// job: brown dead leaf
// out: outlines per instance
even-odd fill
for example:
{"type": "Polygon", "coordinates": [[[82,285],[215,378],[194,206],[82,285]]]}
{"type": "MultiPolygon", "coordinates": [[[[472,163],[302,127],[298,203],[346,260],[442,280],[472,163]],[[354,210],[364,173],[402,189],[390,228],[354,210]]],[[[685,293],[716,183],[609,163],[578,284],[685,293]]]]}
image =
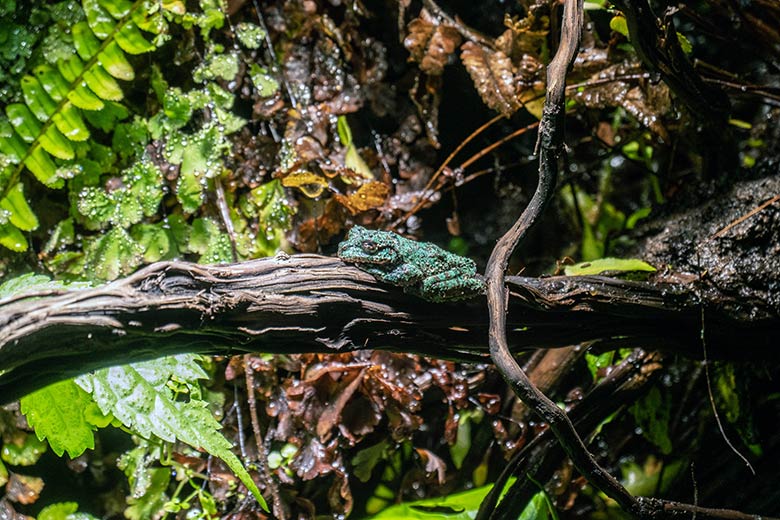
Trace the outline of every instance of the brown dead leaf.
{"type": "Polygon", "coordinates": [[[425,464],[425,470],[426,474],[431,474],[436,473],[438,482],[440,484],[444,484],[446,477],[446,463],[439,457],[427,449],[415,448],[417,453],[425,464]]]}
{"type": "Polygon", "coordinates": [[[450,57],[461,43],[461,37],[456,28],[448,24],[443,24],[437,19],[431,16],[427,9],[422,9],[420,16],[409,23],[407,27],[408,33],[404,40],[404,45],[410,53],[413,60],[420,63],[420,69],[428,75],[441,75],[445,66],[449,61],[450,57]]]}
{"type": "Polygon", "coordinates": [[[505,116],[510,116],[521,107],[516,94],[515,83],[515,69],[510,59],[501,51],[494,51],[469,41],[462,45],[461,60],[471,76],[472,80],[484,103],[489,107],[501,113],[505,116]]]}
{"type": "Polygon", "coordinates": [[[624,62],[607,67],[588,79],[584,88],[580,89],[574,94],[574,98],[582,103],[586,108],[605,108],[622,107],[630,114],[637,119],[639,123],[648,128],[665,141],[669,143],[669,137],[664,123],[664,119],[671,109],[671,97],[667,86],[664,82],[654,83],[645,80],[639,82],[619,79],[640,71],[639,63],[624,62]],[[594,86],[587,86],[588,82],[593,82],[594,86]]]}
{"type": "Polygon", "coordinates": [[[377,181],[371,181],[360,186],[358,190],[348,195],[334,194],[334,198],[353,215],[369,210],[378,208],[382,206],[386,200],[389,194],[389,187],[385,183],[377,181]]]}
{"type": "Polygon", "coordinates": [[[34,518],[20,513],[16,512],[11,505],[5,498],[0,501],[0,519],[7,520],[34,520],[34,518]]]}
{"type": "Polygon", "coordinates": [[[9,500],[26,505],[32,504],[37,501],[44,486],[44,482],[42,478],[12,473],[6,487],[6,495],[9,500]]]}

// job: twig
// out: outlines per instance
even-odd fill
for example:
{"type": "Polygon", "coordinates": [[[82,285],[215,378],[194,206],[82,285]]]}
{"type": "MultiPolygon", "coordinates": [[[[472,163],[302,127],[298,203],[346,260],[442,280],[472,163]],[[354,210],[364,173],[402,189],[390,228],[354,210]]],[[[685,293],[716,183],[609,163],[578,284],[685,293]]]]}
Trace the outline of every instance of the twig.
{"type": "Polygon", "coordinates": [[[490,319],[489,340],[490,354],[499,371],[518,397],[541,416],[546,421],[577,469],[594,485],[618,503],[624,510],[639,514],[641,506],[620,484],[614,477],[598,465],[577,433],[568,415],[533,385],[511,354],[506,339],[506,310],[508,294],[504,284],[504,276],[509,258],[517,245],[539,219],[554,193],[557,177],[557,161],[561,149],[565,109],[564,104],[566,72],[577,52],[583,19],[583,0],[565,0],[560,45],[548,68],[546,98],[540,128],[539,178],[537,188],[529,204],[509,231],[501,238],[493,251],[486,269],[487,297],[490,319]]]}

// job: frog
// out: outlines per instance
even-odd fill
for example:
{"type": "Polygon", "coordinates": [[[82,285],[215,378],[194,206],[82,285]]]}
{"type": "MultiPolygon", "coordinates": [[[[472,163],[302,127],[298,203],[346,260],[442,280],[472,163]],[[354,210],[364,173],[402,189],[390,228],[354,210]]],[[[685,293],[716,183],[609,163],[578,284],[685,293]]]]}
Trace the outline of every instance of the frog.
{"type": "Polygon", "coordinates": [[[392,285],[402,287],[405,292],[435,303],[469,299],[484,293],[485,289],[484,277],[477,273],[476,263],[468,258],[449,252],[434,244],[427,242],[418,242],[401,236],[393,232],[368,229],[355,225],[350,230],[346,238],[339,244],[337,255],[342,261],[354,264],[360,269],[372,275],[379,280],[392,285]]]}

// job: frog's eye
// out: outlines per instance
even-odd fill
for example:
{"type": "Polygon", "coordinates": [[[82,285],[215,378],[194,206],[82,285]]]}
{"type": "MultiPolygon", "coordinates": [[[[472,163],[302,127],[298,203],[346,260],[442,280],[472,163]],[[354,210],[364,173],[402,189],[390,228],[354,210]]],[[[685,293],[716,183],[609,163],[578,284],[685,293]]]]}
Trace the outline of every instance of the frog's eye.
{"type": "Polygon", "coordinates": [[[371,241],[365,240],[362,244],[362,248],[365,252],[370,253],[374,253],[377,251],[378,247],[376,243],[371,241]]]}

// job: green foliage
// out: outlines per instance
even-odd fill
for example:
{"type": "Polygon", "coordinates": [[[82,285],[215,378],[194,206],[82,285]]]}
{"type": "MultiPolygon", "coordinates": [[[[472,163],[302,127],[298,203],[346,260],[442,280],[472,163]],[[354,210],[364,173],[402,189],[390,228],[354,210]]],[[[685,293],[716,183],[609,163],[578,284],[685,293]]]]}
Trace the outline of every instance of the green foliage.
{"type": "Polygon", "coordinates": [[[71,459],[81,455],[85,450],[94,448],[94,438],[93,431],[97,429],[96,424],[91,424],[87,416],[87,410],[96,405],[91,397],[71,380],[66,380],[48,386],[22,398],[20,403],[22,412],[40,440],[47,440],[53,451],[60,457],[66,450],[71,459]]]}
{"type": "MultiPolygon", "coordinates": [[[[492,484],[471,490],[443,497],[427,499],[394,505],[373,516],[366,518],[370,520],[403,520],[414,519],[423,520],[434,519],[469,520],[475,518],[480,506],[488,493],[492,488],[492,484]]],[[[544,492],[540,491],[531,500],[518,517],[519,520],[540,520],[557,519],[557,515],[549,499],[544,492]]],[[[511,485],[516,479],[512,478],[507,485],[511,485]]]]}
{"type": "Polygon", "coordinates": [[[0,458],[5,462],[11,465],[18,466],[30,466],[36,463],[46,451],[47,447],[46,443],[40,440],[34,434],[25,434],[19,439],[14,439],[14,442],[5,442],[0,453],[0,458]]]}
{"type": "Polygon", "coordinates": [[[643,435],[659,449],[662,454],[670,454],[673,448],[671,439],[669,435],[669,424],[671,416],[671,401],[669,393],[654,385],[647,394],[633,404],[630,409],[637,425],[641,430],[643,435]]]}
{"type": "Polygon", "coordinates": [[[97,520],[97,518],[87,513],[78,513],[78,504],[75,502],[62,502],[47,506],[41,510],[37,517],[37,520],[97,520]]]}
{"type": "Polygon", "coordinates": [[[237,457],[231,451],[231,443],[218,432],[221,426],[208,409],[208,403],[201,398],[200,386],[197,381],[209,377],[197,363],[198,355],[181,355],[152,361],[104,369],[78,377],[75,382],[90,394],[104,414],[111,414],[126,427],[145,439],[158,438],[168,442],[180,441],[222,459],[252,493],[263,508],[267,507],[256,485],[237,457]],[[180,392],[186,392],[188,399],[178,400],[180,392]]]}
{"type": "Polygon", "coordinates": [[[656,270],[653,266],[641,260],[637,259],[602,258],[590,261],[578,263],[573,265],[565,266],[564,270],[565,276],[573,276],[596,275],[607,272],[655,272],[656,270]]]}

